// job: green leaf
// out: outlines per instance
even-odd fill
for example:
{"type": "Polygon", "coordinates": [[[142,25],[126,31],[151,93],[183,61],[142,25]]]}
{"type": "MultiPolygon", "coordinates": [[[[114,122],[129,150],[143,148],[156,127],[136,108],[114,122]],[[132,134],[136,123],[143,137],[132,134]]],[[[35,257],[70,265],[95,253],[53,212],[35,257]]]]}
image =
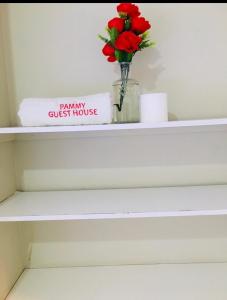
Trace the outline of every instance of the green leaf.
{"type": "Polygon", "coordinates": [[[148,38],[149,34],[149,32],[147,31],[145,32],[141,35],[142,40],[144,40],[148,38]]]}
{"type": "Polygon", "coordinates": [[[139,46],[140,49],[142,49],[146,47],[147,41],[145,41],[141,42],[141,44],[139,46]]]}
{"type": "Polygon", "coordinates": [[[121,51],[120,51],[116,49],[115,52],[115,56],[117,60],[117,61],[121,61],[121,51]]]}
{"type": "Polygon", "coordinates": [[[109,27],[106,27],[106,32],[107,30],[108,34],[110,34],[110,30],[109,27]]]}
{"type": "Polygon", "coordinates": [[[114,28],[111,28],[110,33],[110,40],[113,46],[119,34],[116,28],[112,27],[114,28]]]}
{"type": "Polygon", "coordinates": [[[131,62],[133,55],[133,53],[127,53],[127,60],[125,61],[130,62],[131,62]]]}
{"type": "Polygon", "coordinates": [[[155,42],[152,42],[148,40],[144,40],[146,41],[142,41],[142,42],[139,46],[140,49],[143,49],[149,47],[154,47],[155,46],[155,42]]]}
{"type": "Polygon", "coordinates": [[[106,43],[110,42],[109,41],[108,39],[99,34],[98,37],[103,41],[106,43]]]}

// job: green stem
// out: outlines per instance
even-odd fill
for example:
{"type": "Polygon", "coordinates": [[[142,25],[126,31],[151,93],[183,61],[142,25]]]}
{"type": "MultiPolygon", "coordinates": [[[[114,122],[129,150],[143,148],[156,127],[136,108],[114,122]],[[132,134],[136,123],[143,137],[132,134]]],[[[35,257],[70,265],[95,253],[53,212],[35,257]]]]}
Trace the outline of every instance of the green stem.
{"type": "Polygon", "coordinates": [[[120,104],[115,104],[119,112],[123,111],[122,110],[124,97],[125,97],[127,86],[128,77],[130,64],[129,62],[122,62],[120,63],[121,71],[121,80],[120,97],[120,104]]]}

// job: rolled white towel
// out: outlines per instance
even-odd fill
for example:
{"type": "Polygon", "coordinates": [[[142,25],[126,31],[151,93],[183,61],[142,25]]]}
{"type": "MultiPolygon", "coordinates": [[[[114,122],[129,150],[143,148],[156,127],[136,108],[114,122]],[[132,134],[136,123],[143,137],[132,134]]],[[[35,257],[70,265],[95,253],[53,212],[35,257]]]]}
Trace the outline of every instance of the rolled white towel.
{"type": "Polygon", "coordinates": [[[25,126],[42,126],[65,125],[106,124],[112,122],[112,103],[110,93],[102,93],[98,94],[79,97],[51,98],[27,98],[23,100],[20,106],[18,113],[20,120],[20,125],[25,126]]]}

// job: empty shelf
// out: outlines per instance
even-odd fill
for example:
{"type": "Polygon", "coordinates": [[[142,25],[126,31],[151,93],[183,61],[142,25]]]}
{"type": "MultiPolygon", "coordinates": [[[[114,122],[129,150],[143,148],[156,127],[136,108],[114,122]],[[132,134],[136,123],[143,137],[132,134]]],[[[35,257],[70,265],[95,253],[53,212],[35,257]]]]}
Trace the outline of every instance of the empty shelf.
{"type": "Polygon", "coordinates": [[[216,299],[221,300],[226,300],[227,288],[227,263],[207,264],[176,264],[124,266],[58,268],[42,269],[26,269],[6,299],[7,300],[48,300],[52,299],[59,300],[72,300],[76,299],[85,300],[102,300],[107,299],[112,300],[139,299],[148,300],[152,299],[161,300],[192,300],[212,300],[216,299]]]}
{"type": "Polygon", "coordinates": [[[11,197],[0,203],[0,221],[23,221],[68,220],[101,219],[136,218],[200,216],[206,216],[227,215],[227,185],[215,185],[213,186],[170,187],[156,188],[109,189],[103,190],[56,191],[38,192],[17,192],[11,197]]]}

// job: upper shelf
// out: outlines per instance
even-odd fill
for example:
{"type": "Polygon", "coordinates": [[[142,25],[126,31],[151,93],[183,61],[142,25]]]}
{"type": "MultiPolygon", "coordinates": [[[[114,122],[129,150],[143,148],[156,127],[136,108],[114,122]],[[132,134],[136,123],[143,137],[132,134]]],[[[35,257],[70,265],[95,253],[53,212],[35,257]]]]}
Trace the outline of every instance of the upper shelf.
{"type": "Polygon", "coordinates": [[[100,190],[57,191],[37,192],[17,192],[15,195],[0,203],[0,221],[39,221],[62,220],[75,220],[114,219],[145,218],[200,216],[208,216],[227,215],[227,185],[218,185],[214,186],[169,187],[155,188],[112,189],[100,190]]]}
{"type": "Polygon", "coordinates": [[[91,132],[95,133],[99,132],[101,135],[106,133],[111,134],[118,133],[136,133],[140,132],[145,133],[153,131],[157,133],[159,129],[165,132],[179,132],[190,130],[188,131],[214,130],[218,130],[227,129],[227,118],[223,118],[221,119],[212,119],[196,120],[174,121],[155,123],[138,123],[116,124],[94,125],[86,125],[64,126],[54,126],[32,127],[10,127],[0,128],[0,134],[22,134],[45,133],[54,133],[87,132],[91,132]]]}

